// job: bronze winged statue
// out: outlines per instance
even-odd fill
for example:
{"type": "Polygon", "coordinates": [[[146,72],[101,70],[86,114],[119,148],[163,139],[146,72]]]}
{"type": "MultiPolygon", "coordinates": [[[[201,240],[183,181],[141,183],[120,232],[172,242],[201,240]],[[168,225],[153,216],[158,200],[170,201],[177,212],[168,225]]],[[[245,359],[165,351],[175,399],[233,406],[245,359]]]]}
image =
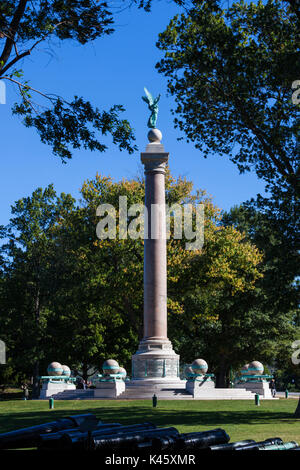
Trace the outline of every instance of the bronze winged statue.
{"type": "Polygon", "coordinates": [[[158,97],[154,99],[150,93],[145,87],[144,89],[146,96],[142,96],[142,98],[148,105],[148,107],[151,112],[151,114],[148,120],[147,126],[150,128],[156,128],[156,125],[158,113],[158,103],[160,99],[161,95],[159,93],[158,97]]]}

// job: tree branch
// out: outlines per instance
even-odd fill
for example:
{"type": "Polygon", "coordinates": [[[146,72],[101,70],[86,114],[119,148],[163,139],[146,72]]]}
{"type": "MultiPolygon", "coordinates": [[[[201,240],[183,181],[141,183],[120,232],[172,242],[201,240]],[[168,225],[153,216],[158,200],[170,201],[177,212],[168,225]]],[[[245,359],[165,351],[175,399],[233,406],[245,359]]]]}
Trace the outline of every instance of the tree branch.
{"type": "Polygon", "coordinates": [[[299,1],[295,0],[286,0],[287,4],[288,2],[292,10],[297,16],[299,21],[300,21],[300,6],[299,1]]]}
{"type": "MultiPolygon", "coordinates": [[[[2,63],[2,68],[6,63],[7,61],[10,56],[14,43],[14,41],[20,22],[24,14],[28,0],[20,0],[20,1],[13,18],[10,25],[9,31],[10,35],[6,40],[4,48],[0,58],[0,64],[2,63]]],[[[1,69],[1,65],[0,65],[0,69],[1,69]]]]}
{"type": "MultiPolygon", "coordinates": [[[[45,94],[40,91],[33,88],[26,84],[24,84],[10,77],[6,76],[0,78],[3,80],[5,79],[17,84],[20,88],[20,86],[24,88],[28,89],[39,94],[44,97],[50,100],[51,101],[53,101],[57,98],[54,98],[50,95],[45,94]]],[[[55,96],[57,95],[52,95],[55,96]]]]}
{"type": "Polygon", "coordinates": [[[3,74],[13,65],[24,57],[28,55],[30,55],[31,51],[32,50],[28,50],[24,52],[23,53],[18,55],[2,69],[0,69],[0,76],[2,79],[2,74],[3,74]]]}
{"type": "Polygon", "coordinates": [[[55,29],[62,24],[65,24],[69,22],[63,21],[65,22],[60,22],[53,26],[53,29],[46,34],[40,39],[33,44],[31,48],[24,52],[20,54],[18,54],[16,45],[14,40],[13,42],[16,52],[16,57],[9,62],[4,68],[0,69],[0,77],[13,65],[24,57],[31,54],[32,50],[41,42],[45,40],[50,34],[52,34],[55,29]]]}

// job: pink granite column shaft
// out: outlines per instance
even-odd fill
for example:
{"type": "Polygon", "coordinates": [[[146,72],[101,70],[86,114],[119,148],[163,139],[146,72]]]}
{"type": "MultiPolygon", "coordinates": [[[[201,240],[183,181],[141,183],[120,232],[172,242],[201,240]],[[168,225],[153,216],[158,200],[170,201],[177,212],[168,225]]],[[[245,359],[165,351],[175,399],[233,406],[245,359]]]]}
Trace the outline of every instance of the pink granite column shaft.
{"type": "Polygon", "coordinates": [[[166,252],[166,239],[165,202],[165,164],[157,158],[156,165],[152,162],[149,164],[145,163],[145,204],[148,215],[148,222],[147,226],[148,237],[144,242],[144,336],[143,340],[167,340],[167,275],[166,252]]]}

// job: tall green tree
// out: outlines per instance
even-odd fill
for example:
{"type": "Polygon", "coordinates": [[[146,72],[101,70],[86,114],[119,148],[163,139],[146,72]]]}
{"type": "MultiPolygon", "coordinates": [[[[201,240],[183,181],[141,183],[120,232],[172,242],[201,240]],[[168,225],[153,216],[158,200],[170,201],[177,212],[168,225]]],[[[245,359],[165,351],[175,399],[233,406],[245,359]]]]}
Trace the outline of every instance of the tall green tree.
{"type": "Polygon", "coordinates": [[[289,223],[286,227],[292,240],[294,232],[299,230],[299,127],[299,106],[292,102],[292,83],[300,77],[300,29],[296,12],[288,3],[277,0],[259,1],[255,3],[237,2],[224,10],[217,1],[196,0],[186,14],[178,15],[172,19],[166,30],[160,36],[157,45],[166,55],[157,65],[158,70],[168,78],[168,90],[175,98],[177,106],[174,112],[174,125],[184,132],[205,157],[211,152],[228,158],[238,166],[240,172],[255,171],[258,177],[264,180],[270,195],[265,198],[260,197],[258,203],[282,218],[282,224],[288,217],[289,223]]]}
{"type": "Polygon", "coordinates": [[[272,351],[273,357],[270,362],[278,369],[278,385],[282,387],[285,382],[284,375],[290,377],[294,374],[297,378],[296,366],[292,363],[292,343],[299,338],[299,301],[300,285],[298,276],[299,268],[299,252],[282,229],[282,224],[276,218],[268,216],[263,212],[258,211],[248,202],[232,209],[223,215],[222,223],[227,226],[233,226],[244,233],[248,239],[256,245],[264,255],[263,277],[257,283],[256,302],[259,306],[260,311],[269,317],[271,321],[270,328],[276,328],[280,333],[280,339],[276,345],[276,350],[272,351]]]}
{"type": "Polygon", "coordinates": [[[23,363],[26,363],[25,369],[34,379],[34,393],[37,393],[38,383],[37,379],[40,373],[40,362],[44,357],[44,344],[47,322],[49,298],[54,295],[59,275],[57,268],[53,263],[55,248],[51,231],[61,215],[71,209],[74,203],[73,197],[63,194],[58,198],[51,184],[44,190],[38,189],[29,197],[20,199],[12,208],[12,217],[9,224],[1,234],[6,238],[1,250],[3,258],[2,274],[4,279],[4,294],[1,300],[1,335],[7,344],[9,356],[14,357],[16,365],[24,369],[23,363]]]}

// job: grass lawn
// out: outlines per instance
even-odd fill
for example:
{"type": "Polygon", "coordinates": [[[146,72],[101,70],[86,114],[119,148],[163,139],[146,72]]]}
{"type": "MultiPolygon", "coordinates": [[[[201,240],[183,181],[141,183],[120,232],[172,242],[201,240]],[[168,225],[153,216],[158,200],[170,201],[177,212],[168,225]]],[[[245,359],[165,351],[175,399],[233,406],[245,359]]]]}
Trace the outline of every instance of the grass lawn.
{"type": "Polygon", "coordinates": [[[261,401],[258,407],[251,401],[233,401],[229,400],[221,401],[159,401],[157,408],[152,408],[151,400],[127,401],[92,400],[72,401],[55,401],[55,409],[49,410],[48,401],[27,401],[17,400],[0,402],[0,433],[45,422],[73,414],[91,412],[104,422],[119,422],[123,424],[130,424],[150,421],[162,427],[173,426],[181,432],[187,432],[208,430],[218,427],[224,428],[230,436],[231,442],[244,439],[253,439],[257,441],[272,437],[280,437],[285,441],[294,440],[300,443],[300,420],[294,419],[293,414],[297,405],[297,399],[281,399],[274,401],[261,401]]]}

